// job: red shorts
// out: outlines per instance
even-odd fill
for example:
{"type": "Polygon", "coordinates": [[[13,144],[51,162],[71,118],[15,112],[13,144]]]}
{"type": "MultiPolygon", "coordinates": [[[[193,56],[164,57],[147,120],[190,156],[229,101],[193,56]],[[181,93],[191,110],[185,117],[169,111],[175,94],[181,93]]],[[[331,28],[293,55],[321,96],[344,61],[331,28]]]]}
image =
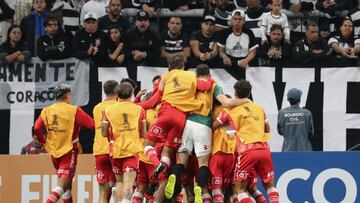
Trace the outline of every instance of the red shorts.
{"type": "Polygon", "coordinates": [[[137,156],[129,156],[131,157],[119,158],[113,158],[112,161],[113,170],[114,174],[119,175],[121,175],[125,173],[125,172],[136,171],[138,170],[139,166],[139,160],[137,156]]]}
{"type": "Polygon", "coordinates": [[[197,178],[199,173],[199,167],[197,158],[195,154],[194,154],[189,157],[189,158],[187,166],[184,171],[182,177],[182,184],[185,185],[189,185],[194,184],[194,178],[197,178]]]}
{"type": "Polygon", "coordinates": [[[142,161],[139,161],[139,168],[137,178],[137,183],[138,185],[142,185],[149,184],[151,175],[152,175],[155,169],[155,166],[151,164],[146,163],[142,161]]]}
{"type": "Polygon", "coordinates": [[[72,181],[73,178],[75,174],[77,162],[78,150],[74,149],[73,149],[62,156],[58,158],[51,157],[54,167],[55,167],[57,176],[72,181]]]}
{"type": "Polygon", "coordinates": [[[95,168],[97,180],[98,183],[102,184],[106,183],[110,181],[114,181],[115,183],[115,178],[114,174],[112,170],[112,166],[111,159],[109,155],[110,154],[104,154],[102,155],[96,155],[94,156],[95,162],[95,168]]]}
{"type": "Polygon", "coordinates": [[[185,126],[186,118],[186,113],[183,112],[170,105],[169,103],[163,102],[162,104],[155,122],[150,128],[146,136],[147,139],[153,142],[165,142],[165,146],[173,148],[178,148],[181,143],[182,134],[185,126]]]}
{"type": "Polygon", "coordinates": [[[220,152],[216,152],[215,154],[211,155],[209,163],[209,169],[211,173],[212,178],[211,181],[211,189],[222,189],[227,186],[231,185],[231,180],[235,163],[235,155],[233,154],[227,154],[220,152]]]}
{"type": "Polygon", "coordinates": [[[259,149],[255,149],[243,152],[236,160],[236,164],[234,172],[234,182],[241,182],[246,181],[250,184],[254,182],[254,178],[260,177],[264,183],[268,183],[274,179],[274,172],[271,153],[269,148],[261,148],[259,149]]]}

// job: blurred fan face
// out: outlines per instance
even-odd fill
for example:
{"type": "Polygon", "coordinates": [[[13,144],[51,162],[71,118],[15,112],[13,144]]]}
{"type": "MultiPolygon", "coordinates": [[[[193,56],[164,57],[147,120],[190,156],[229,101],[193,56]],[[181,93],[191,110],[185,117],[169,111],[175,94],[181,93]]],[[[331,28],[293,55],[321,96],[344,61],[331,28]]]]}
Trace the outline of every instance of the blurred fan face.
{"type": "Polygon", "coordinates": [[[145,32],[148,28],[150,24],[149,20],[147,19],[139,19],[135,22],[137,29],[141,32],[145,32]]]}
{"type": "Polygon", "coordinates": [[[48,35],[53,36],[57,34],[58,30],[58,26],[59,26],[57,21],[56,20],[52,21],[53,20],[49,21],[45,28],[45,29],[48,34],[48,35]]]}
{"type": "Polygon", "coordinates": [[[232,27],[235,29],[242,29],[242,28],[244,24],[245,23],[244,18],[239,15],[236,15],[232,17],[232,22],[231,20],[232,24],[232,27]]]}
{"type": "Polygon", "coordinates": [[[170,19],[168,23],[168,28],[170,33],[173,34],[177,34],[181,32],[182,26],[182,22],[180,18],[178,17],[174,17],[170,18],[170,19]]]}
{"type": "Polygon", "coordinates": [[[111,2],[109,6],[109,10],[110,12],[113,16],[117,16],[120,15],[121,8],[121,4],[120,0],[111,0],[111,2]]]}
{"type": "Polygon", "coordinates": [[[116,28],[114,28],[110,30],[110,37],[113,42],[115,42],[119,41],[119,40],[121,36],[120,30],[116,28]]]}
{"type": "Polygon", "coordinates": [[[92,19],[87,19],[89,20],[86,20],[84,24],[85,26],[85,31],[88,33],[95,33],[97,30],[98,26],[98,22],[96,20],[92,19]]]}
{"type": "Polygon", "coordinates": [[[10,42],[11,41],[17,43],[20,41],[22,34],[22,33],[19,27],[16,27],[12,29],[9,35],[10,42]]]}
{"type": "Polygon", "coordinates": [[[226,8],[229,4],[229,0],[216,0],[216,5],[217,7],[222,9],[226,9],[226,8]]]}
{"type": "Polygon", "coordinates": [[[34,0],[33,2],[33,6],[32,4],[34,11],[36,11],[37,13],[41,13],[45,10],[46,6],[45,0],[34,0]]]}
{"type": "Polygon", "coordinates": [[[215,28],[215,24],[211,21],[206,21],[201,24],[202,33],[207,36],[212,36],[214,32],[215,28]]]}
{"type": "Polygon", "coordinates": [[[280,1],[274,1],[272,4],[272,11],[275,13],[279,13],[282,8],[281,3],[280,1]]]}
{"type": "Polygon", "coordinates": [[[270,39],[273,44],[279,44],[281,41],[283,37],[283,35],[282,30],[276,29],[270,32],[270,39]]]}
{"type": "Polygon", "coordinates": [[[316,42],[318,40],[319,32],[319,28],[316,26],[309,26],[309,27],[306,33],[306,38],[307,36],[308,41],[312,42],[316,42]]]}
{"type": "Polygon", "coordinates": [[[260,5],[260,1],[258,0],[247,0],[246,2],[246,6],[249,8],[253,8],[259,6],[260,5]]]}
{"type": "Polygon", "coordinates": [[[350,37],[352,33],[353,29],[353,25],[352,21],[348,20],[345,20],[341,26],[340,29],[341,35],[344,37],[350,37]]]}

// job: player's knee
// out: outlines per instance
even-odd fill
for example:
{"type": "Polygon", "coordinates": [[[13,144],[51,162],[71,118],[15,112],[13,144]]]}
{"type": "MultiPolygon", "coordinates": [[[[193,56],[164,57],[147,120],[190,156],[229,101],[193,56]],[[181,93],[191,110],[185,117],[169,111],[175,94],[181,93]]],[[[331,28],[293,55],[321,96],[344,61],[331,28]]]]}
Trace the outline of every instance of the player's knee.
{"type": "Polygon", "coordinates": [[[210,177],[210,172],[208,167],[206,166],[202,166],[201,168],[200,166],[199,172],[198,185],[201,187],[205,187],[207,184],[210,177]]]}

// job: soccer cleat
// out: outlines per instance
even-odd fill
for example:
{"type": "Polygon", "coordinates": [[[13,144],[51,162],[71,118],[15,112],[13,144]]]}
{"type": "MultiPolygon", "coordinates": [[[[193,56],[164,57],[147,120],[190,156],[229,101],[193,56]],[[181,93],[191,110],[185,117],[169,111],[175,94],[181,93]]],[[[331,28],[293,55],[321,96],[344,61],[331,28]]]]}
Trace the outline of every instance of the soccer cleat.
{"type": "Polygon", "coordinates": [[[148,200],[153,199],[153,196],[155,192],[158,185],[158,181],[156,181],[152,183],[151,182],[147,189],[145,195],[144,193],[144,197],[148,200]]]}
{"type": "Polygon", "coordinates": [[[171,199],[173,197],[176,181],[176,176],[175,174],[171,174],[168,179],[165,189],[165,195],[167,199],[171,199]]]}
{"type": "Polygon", "coordinates": [[[195,188],[194,186],[194,192],[195,198],[194,203],[200,203],[204,202],[202,200],[202,190],[200,186],[196,186],[195,188]]]}
{"type": "Polygon", "coordinates": [[[165,169],[165,164],[161,163],[156,167],[156,168],[153,173],[151,179],[155,181],[157,181],[160,173],[165,169]]]}

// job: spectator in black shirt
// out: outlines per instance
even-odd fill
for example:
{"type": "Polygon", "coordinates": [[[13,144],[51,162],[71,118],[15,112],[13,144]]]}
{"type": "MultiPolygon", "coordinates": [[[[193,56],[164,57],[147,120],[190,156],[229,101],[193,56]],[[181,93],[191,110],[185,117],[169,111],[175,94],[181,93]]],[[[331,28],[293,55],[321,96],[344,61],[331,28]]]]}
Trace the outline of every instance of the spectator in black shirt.
{"type": "Polygon", "coordinates": [[[354,36],[360,36],[360,0],[356,0],[356,3],[354,3],[355,5],[349,11],[348,16],[350,17],[354,24],[354,36]]]}
{"type": "Polygon", "coordinates": [[[29,49],[26,44],[26,42],[21,41],[22,32],[21,31],[20,27],[17,25],[12,25],[8,30],[7,39],[0,47],[0,65],[6,65],[11,64],[15,62],[24,63],[28,63],[31,59],[31,54],[29,49]]]}
{"type": "Polygon", "coordinates": [[[273,24],[270,29],[270,33],[266,42],[258,48],[257,52],[257,56],[259,60],[259,65],[263,66],[268,65],[276,65],[285,60],[283,59],[287,59],[290,57],[291,53],[291,48],[289,44],[285,42],[284,37],[284,32],[282,26],[278,24],[273,24]]]}
{"type": "Polygon", "coordinates": [[[157,15],[156,10],[161,7],[161,0],[132,0],[132,6],[136,8],[145,11],[148,15],[149,20],[151,24],[150,25],[154,30],[158,30],[158,26],[157,15]]]}
{"type": "Polygon", "coordinates": [[[129,23],[128,20],[121,16],[121,1],[119,0],[110,0],[108,9],[109,9],[108,15],[102,16],[104,17],[99,18],[99,29],[105,32],[107,32],[109,29],[111,25],[115,25],[120,28],[123,32],[126,32],[127,31],[129,27],[129,23]]]}
{"type": "Polygon", "coordinates": [[[340,26],[340,32],[338,36],[335,36],[329,39],[328,44],[335,52],[339,57],[348,58],[356,58],[355,54],[356,55],[359,54],[360,50],[360,39],[355,39],[353,33],[353,23],[350,18],[346,18],[341,21],[340,26]]]}
{"type": "Polygon", "coordinates": [[[215,30],[215,17],[210,15],[206,15],[208,16],[205,16],[201,24],[201,30],[198,31],[193,33],[190,39],[190,43],[191,49],[195,59],[191,64],[192,67],[196,67],[198,64],[203,63],[207,64],[208,66],[212,68],[216,68],[218,65],[217,57],[218,53],[218,47],[216,46],[214,34],[215,30]]]}
{"type": "Polygon", "coordinates": [[[73,39],[73,46],[74,56],[79,59],[86,59],[90,58],[97,66],[106,64],[106,62],[104,61],[106,53],[104,45],[106,38],[106,34],[98,29],[98,22],[97,15],[89,11],[84,17],[84,27],[76,33],[73,39]]]}
{"type": "Polygon", "coordinates": [[[136,14],[135,28],[131,28],[124,36],[124,44],[125,60],[127,65],[129,77],[135,80],[137,73],[137,65],[155,65],[156,62],[160,53],[160,46],[159,42],[160,42],[158,34],[149,28],[150,23],[148,14],[145,11],[141,10],[136,14]]]}
{"type": "Polygon", "coordinates": [[[38,49],[38,55],[41,60],[45,61],[51,59],[62,59],[67,58],[71,56],[71,50],[70,45],[71,47],[69,40],[65,39],[65,36],[63,30],[62,30],[60,21],[57,17],[50,15],[46,17],[45,21],[45,25],[46,35],[44,35],[39,38],[37,47],[38,49]]]}
{"type": "Polygon", "coordinates": [[[121,37],[122,33],[120,27],[119,29],[116,25],[112,25],[109,29],[107,35],[108,33],[107,53],[107,55],[109,63],[108,65],[114,67],[118,66],[122,66],[123,62],[124,62],[125,56],[123,48],[123,42],[121,41],[121,37]]]}
{"type": "Polygon", "coordinates": [[[305,38],[297,42],[294,47],[292,53],[294,61],[299,63],[306,64],[313,62],[326,62],[326,59],[328,59],[331,52],[325,40],[319,37],[319,28],[317,24],[312,22],[311,21],[308,25],[307,23],[306,29],[305,38]]]}
{"type": "Polygon", "coordinates": [[[0,27],[1,27],[0,32],[0,43],[5,42],[6,39],[5,38],[7,31],[8,27],[10,27],[13,23],[13,17],[15,13],[15,10],[11,8],[8,4],[6,0],[0,0],[0,11],[1,9],[0,18],[0,23],[2,24],[0,27]]]}
{"type": "Polygon", "coordinates": [[[187,62],[187,58],[190,56],[191,52],[189,45],[189,41],[188,36],[181,31],[183,26],[182,21],[180,17],[171,17],[167,25],[168,27],[168,32],[164,33],[163,34],[161,40],[161,56],[162,60],[161,65],[167,67],[167,59],[173,54],[177,54],[181,53],[184,57],[186,63],[187,62]]]}
{"type": "Polygon", "coordinates": [[[216,7],[213,13],[216,19],[215,26],[215,32],[220,31],[230,27],[231,19],[231,15],[232,11],[236,8],[234,4],[230,4],[230,1],[228,0],[216,0],[216,7]]]}

